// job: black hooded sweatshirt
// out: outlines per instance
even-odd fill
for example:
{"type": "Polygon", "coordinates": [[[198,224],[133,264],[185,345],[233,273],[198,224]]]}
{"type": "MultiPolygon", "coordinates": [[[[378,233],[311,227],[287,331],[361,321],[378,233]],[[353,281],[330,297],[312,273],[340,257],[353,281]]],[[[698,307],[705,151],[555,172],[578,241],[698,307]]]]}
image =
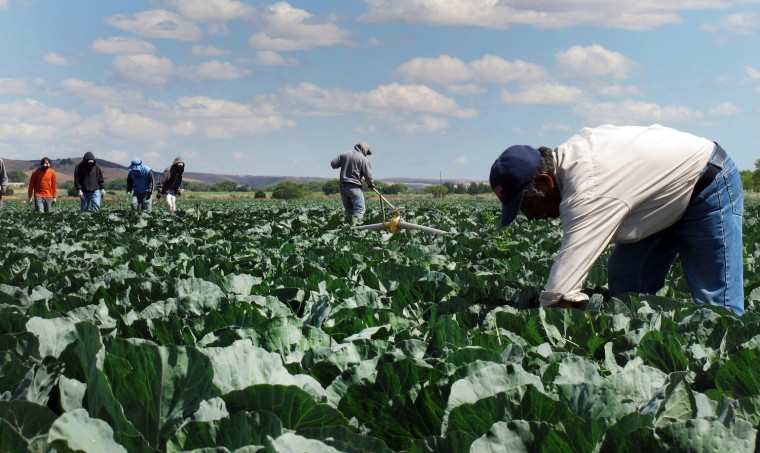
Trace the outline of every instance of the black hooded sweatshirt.
{"type": "Polygon", "coordinates": [[[92,152],[86,152],[81,163],[76,165],[74,171],[74,184],[76,190],[84,192],[92,192],[97,190],[101,190],[105,188],[104,178],[101,169],[97,164],[92,152]]]}
{"type": "Polygon", "coordinates": [[[174,161],[171,167],[165,169],[159,181],[158,190],[159,194],[176,194],[179,190],[182,182],[184,169],[184,161],[181,157],[177,157],[174,161]]]}

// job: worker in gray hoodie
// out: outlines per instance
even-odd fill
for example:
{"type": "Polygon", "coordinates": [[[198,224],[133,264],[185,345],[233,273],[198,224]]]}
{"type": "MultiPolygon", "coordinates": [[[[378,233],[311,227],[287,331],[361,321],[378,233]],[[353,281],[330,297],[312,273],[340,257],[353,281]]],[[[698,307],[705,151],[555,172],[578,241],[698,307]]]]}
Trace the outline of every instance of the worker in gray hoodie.
{"type": "Polygon", "coordinates": [[[362,189],[362,180],[365,180],[369,188],[374,188],[370,163],[367,156],[372,154],[368,143],[360,142],[355,145],[353,149],[340,154],[331,161],[331,168],[336,169],[340,168],[340,178],[339,176],[341,198],[343,203],[346,220],[349,225],[356,225],[360,222],[366,210],[364,195],[362,189]]]}
{"type": "Polygon", "coordinates": [[[75,166],[74,173],[74,186],[78,193],[81,211],[86,212],[91,207],[93,212],[99,212],[101,202],[105,195],[105,184],[103,174],[101,169],[98,165],[92,152],[86,152],[81,162],[75,166]]]}

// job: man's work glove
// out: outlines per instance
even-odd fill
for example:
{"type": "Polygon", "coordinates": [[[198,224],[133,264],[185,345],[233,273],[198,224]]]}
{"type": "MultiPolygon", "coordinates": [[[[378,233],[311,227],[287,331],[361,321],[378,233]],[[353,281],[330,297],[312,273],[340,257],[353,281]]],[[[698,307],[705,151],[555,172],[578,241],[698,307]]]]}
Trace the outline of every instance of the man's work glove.
{"type": "Polygon", "coordinates": [[[177,189],[176,194],[176,196],[181,196],[182,192],[182,190],[181,189],[177,189]]]}
{"type": "Polygon", "coordinates": [[[100,189],[101,195],[101,197],[105,198],[106,194],[106,193],[105,189],[100,189]]]}
{"type": "Polygon", "coordinates": [[[129,191],[125,192],[125,193],[127,201],[130,201],[132,197],[131,193],[129,191]]]}
{"type": "Polygon", "coordinates": [[[80,189],[78,192],[78,197],[82,200],[84,200],[84,195],[82,191],[80,189]]]}

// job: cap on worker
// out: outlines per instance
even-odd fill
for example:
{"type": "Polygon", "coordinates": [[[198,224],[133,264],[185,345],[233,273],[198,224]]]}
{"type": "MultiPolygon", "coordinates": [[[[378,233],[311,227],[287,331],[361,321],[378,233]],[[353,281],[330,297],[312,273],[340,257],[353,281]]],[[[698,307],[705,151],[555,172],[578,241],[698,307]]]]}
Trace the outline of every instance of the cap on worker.
{"type": "Polygon", "coordinates": [[[370,145],[364,142],[358,142],[354,147],[355,150],[360,152],[365,155],[371,155],[372,153],[370,149],[370,145]]]}
{"type": "Polygon", "coordinates": [[[43,157],[40,162],[40,166],[43,167],[50,167],[50,159],[47,157],[43,157]]]}
{"type": "Polygon", "coordinates": [[[143,164],[142,163],[142,162],[140,158],[139,158],[136,157],[131,160],[131,165],[135,166],[143,164]]]}
{"type": "Polygon", "coordinates": [[[526,145],[516,145],[508,148],[498,157],[491,167],[489,180],[492,190],[502,203],[502,212],[500,225],[504,227],[514,221],[520,209],[524,190],[532,181],[539,162],[540,154],[538,150],[526,145]]]}

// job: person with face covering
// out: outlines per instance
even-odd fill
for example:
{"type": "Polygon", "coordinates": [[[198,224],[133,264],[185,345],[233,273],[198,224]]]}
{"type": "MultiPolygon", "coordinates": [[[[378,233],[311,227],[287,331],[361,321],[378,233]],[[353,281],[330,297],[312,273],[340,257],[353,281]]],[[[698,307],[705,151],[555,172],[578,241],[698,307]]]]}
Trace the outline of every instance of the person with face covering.
{"type": "Polygon", "coordinates": [[[34,207],[36,212],[51,212],[53,203],[55,203],[57,198],[57,189],[56,172],[51,168],[50,159],[47,157],[43,157],[40,163],[40,167],[33,172],[30,179],[28,190],[28,197],[30,203],[34,202],[34,207]]]}
{"type": "Polygon", "coordinates": [[[140,158],[132,159],[127,178],[127,187],[126,192],[131,201],[131,206],[134,211],[142,210],[149,213],[152,209],[152,195],[154,184],[153,172],[149,167],[143,164],[140,158]]]}
{"type": "Polygon", "coordinates": [[[355,225],[360,222],[365,212],[365,202],[362,187],[362,180],[366,181],[370,189],[374,187],[370,163],[367,157],[372,154],[368,143],[360,142],[355,145],[353,149],[340,154],[331,161],[331,168],[336,169],[340,168],[340,192],[346,220],[349,225],[355,225]]]}
{"type": "Polygon", "coordinates": [[[165,169],[159,181],[157,198],[159,201],[162,196],[165,197],[165,203],[167,208],[171,213],[176,211],[176,197],[181,195],[181,187],[185,165],[184,160],[180,157],[176,157],[171,166],[165,169]]]}
{"type": "Polygon", "coordinates": [[[74,186],[78,193],[81,211],[86,212],[91,208],[93,212],[99,212],[101,201],[105,196],[105,184],[103,174],[101,169],[98,165],[92,152],[86,152],[81,162],[75,166],[74,173],[74,186]]]}

